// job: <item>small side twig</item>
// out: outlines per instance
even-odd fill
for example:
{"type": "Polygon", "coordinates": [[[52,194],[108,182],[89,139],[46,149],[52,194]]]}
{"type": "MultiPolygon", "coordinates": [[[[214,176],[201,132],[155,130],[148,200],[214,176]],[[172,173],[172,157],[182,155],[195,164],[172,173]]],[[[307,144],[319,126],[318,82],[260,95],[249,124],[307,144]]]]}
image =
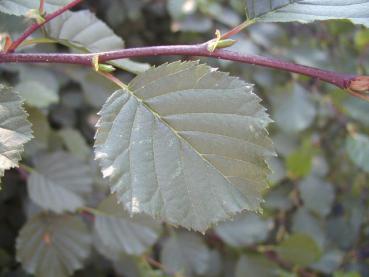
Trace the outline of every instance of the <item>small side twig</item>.
{"type": "MultiPolygon", "coordinates": [[[[84,0],[75,0],[64,6],[56,11],[45,16],[44,21],[41,23],[35,23],[29,26],[19,38],[15,40],[7,50],[7,53],[11,53],[15,51],[22,42],[26,40],[29,36],[48,22],[58,16],[77,5],[78,4],[84,0]]],[[[44,9],[44,1],[40,0],[40,11],[44,9]]]]}

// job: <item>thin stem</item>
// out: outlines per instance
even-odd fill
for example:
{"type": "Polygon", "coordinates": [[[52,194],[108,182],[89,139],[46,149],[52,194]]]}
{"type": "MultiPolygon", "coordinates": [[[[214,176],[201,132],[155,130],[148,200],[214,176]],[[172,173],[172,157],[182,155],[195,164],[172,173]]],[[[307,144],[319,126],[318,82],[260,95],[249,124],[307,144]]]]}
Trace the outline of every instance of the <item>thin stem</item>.
{"type": "Polygon", "coordinates": [[[231,30],[221,36],[221,39],[226,39],[232,36],[237,34],[243,30],[244,29],[248,27],[256,22],[255,20],[247,20],[245,21],[231,30]]]}
{"type": "Polygon", "coordinates": [[[40,0],[39,10],[40,14],[43,14],[44,10],[44,8],[45,0],[40,0]]]}
{"type": "MultiPolygon", "coordinates": [[[[46,54],[42,53],[38,54],[30,53],[0,53],[0,63],[53,63],[78,64],[88,66],[92,66],[93,57],[99,55],[99,62],[103,63],[114,60],[126,58],[152,56],[164,56],[181,55],[209,57],[262,66],[275,69],[296,73],[304,75],[330,83],[342,89],[348,89],[358,76],[334,72],[312,67],[297,64],[272,58],[265,57],[254,55],[249,55],[222,49],[218,49],[213,52],[209,52],[206,43],[202,44],[190,45],[159,46],[123,49],[114,51],[86,54],[66,54],[56,53],[46,54]]],[[[364,76],[360,78],[369,78],[364,76]]],[[[367,89],[365,90],[369,90],[369,83],[367,89]]]]}
{"type": "MultiPolygon", "coordinates": [[[[77,5],[78,4],[84,0],[75,0],[64,6],[62,7],[56,11],[45,16],[44,21],[45,22],[39,23],[35,23],[28,27],[20,37],[12,43],[13,44],[9,47],[7,52],[10,53],[14,52],[21,43],[25,40],[33,33],[44,25],[51,20],[58,16],[77,5]]],[[[40,10],[41,8],[41,2],[43,2],[42,0],[40,3],[40,10]]]]}

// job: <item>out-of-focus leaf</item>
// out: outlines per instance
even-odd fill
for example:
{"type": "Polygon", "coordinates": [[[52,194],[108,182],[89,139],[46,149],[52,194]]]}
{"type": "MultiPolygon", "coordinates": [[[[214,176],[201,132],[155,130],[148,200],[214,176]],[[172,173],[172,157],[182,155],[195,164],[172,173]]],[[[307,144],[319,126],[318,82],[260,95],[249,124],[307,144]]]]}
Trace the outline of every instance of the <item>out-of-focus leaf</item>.
{"type": "Polygon", "coordinates": [[[117,203],[116,195],[112,195],[107,198],[99,205],[98,209],[101,213],[101,215],[97,215],[95,221],[95,230],[97,235],[105,246],[106,247],[115,253],[125,253],[131,255],[141,255],[144,251],[155,243],[159,236],[160,230],[160,224],[145,216],[141,215],[137,215],[132,218],[125,212],[122,206],[117,203]]]}
{"type": "MultiPolygon", "coordinates": [[[[40,4],[40,0],[0,0],[0,11],[4,13],[10,14],[18,16],[24,16],[31,9],[38,9],[38,8],[40,4]]],[[[72,1],[70,0],[46,0],[45,3],[44,9],[48,12],[52,12],[65,5],[70,2],[72,1]]]]}
{"type": "Polygon", "coordinates": [[[32,218],[24,225],[19,234],[16,245],[17,251],[17,260],[22,263],[23,268],[29,273],[41,277],[62,277],[71,276],[73,272],[83,267],[84,262],[90,253],[91,237],[89,231],[83,222],[78,217],[66,215],[59,216],[48,214],[41,214],[32,218]]]}
{"type": "Polygon", "coordinates": [[[367,172],[369,172],[369,138],[367,135],[358,133],[348,137],[346,141],[346,150],[350,158],[356,165],[362,169],[367,172]]]}
{"type": "Polygon", "coordinates": [[[313,121],[316,115],[316,108],[309,95],[307,91],[299,84],[296,83],[292,86],[285,87],[288,91],[278,94],[278,98],[275,102],[274,118],[276,122],[284,131],[289,132],[299,132],[309,127],[313,121]]]}
{"type": "Polygon", "coordinates": [[[167,3],[167,8],[169,12],[169,13],[173,19],[178,19],[182,18],[187,15],[191,14],[196,10],[197,6],[197,1],[193,0],[168,0],[167,3]]]}
{"type": "Polygon", "coordinates": [[[357,24],[362,24],[369,27],[369,1],[365,0],[354,1],[350,0],[262,0],[264,1],[247,0],[248,17],[255,18],[260,21],[271,22],[287,22],[296,21],[306,23],[318,20],[343,19],[348,19],[357,24]]]}
{"type": "Polygon", "coordinates": [[[320,247],[323,248],[326,242],[326,240],[324,232],[321,225],[321,222],[311,214],[310,215],[309,211],[304,208],[299,208],[295,213],[292,218],[292,231],[295,233],[299,233],[308,235],[315,240],[320,247]]]}
{"type": "MultiPolygon", "coordinates": [[[[355,41],[356,47],[360,50],[364,50],[368,45],[369,47],[369,30],[367,29],[363,30],[359,30],[356,34],[355,37],[355,41]]],[[[364,101],[367,105],[367,106],[369,105],[368,103],[364,101]]],[[[355,97],[354,99],[356,99],[355,97]]]]}
{"type": "Polygon", "coordinates": [[[32,172],[27,181],[29,196],[34,202],[43,208],[49,210],[59,213],[66,211],[73,211],[85,205],[85,201],[83,196],[91,191],[92,177],[89,167],[80,160],[72,155],[62,152],[56,152],[51,154],[39,156],[34,159],[35,168],[32,172]]]}
{"type": "Polygon", "coordinates": [[[243,214],[245,215],[240,215],[235,218],[234,221],[222,223],[215,228],[215,232],[228,244],[234,247],[239,247],[248,246],[265,240],[270,232],[274,225],[272,220],[264,220],[259,216],[255,214],[243,214]]]}
{"type": "Polygon", "coordinates": [[[206,274],[205,272],[204,276],[208,276],[210,277],[215,276],[213,277],[218,276],[221,274],[223,265],[223,262],[221,254],[216,250],[210,250],[209,259],[209,265],[208,263],[206,274]]]}
{"type": "Polygon", "coordinates": [[[117,90],[107,101],[100,112],[101,117],[97,125],[98,129],[95,144],[95,155],[102,168],[103,175],[110,178],[112,190],[118,193],[118,197],[131,214],[142,212],[169,223],[204,232],[210,225],[230,217],[234,214],[243,210],[258,210],[262,192],[266,186],[266,181],[269,171],[264,160],[268,156],[274,155],[272,144],[264,127],[270,120],[260,103],[260,99],[253,93],[250,85],[228,75],[196,62],[176,62],[171,64],[166,64],[137,76],[129,85],[127,90],[117,90]]]}
{"type": "Polygon", "coordinates": [[[286,177],[286,171],[283,162],[279,159],[275,157],[270,157],[267,161],[268,165],[272,172],[269,176],[268,178],[271,183],[273,184],[277,183],[286,177]]]}
{"type": "Polygon", "coordinates": [[[164,267],[170,272],[181,272],[187,276],[201,275],[205,273],[207,269],[209,262],[210,256],[210,252],[204,243],[200,236],[193,233],[185,232],[179,232],[172,236],[164,242],[163,247],[161,254],[161,261],[164,267]]]}
{"type": "Polygon", "coordinates": [[[61,129],[58,133],[62,138],[65,145],[69,151],[69,152],[78,157],[84,160],[91,154],[91,150],[83,136],[82,137],[81,133],[74,129],[70,128],[61,129]]]}
{"type": "Polygon", "coordinates": [[[16,92],[12,89],[0,84],[0,178],[4,175],[5,170],[18,166],[18,162],[21,158],[21,154],[25,143],[32,139],[32,133],[31,126],[27,119],[27,114],[23,108],[22,100],[16,92]]]}
{"type": "Polygon", "coordinates": [[[329,250],[324,253],[321,258],[318,262],[314,264],[310,267],[326,274],[331,274],[340,267],[344,257],[344,253],[338,250],[329,250]]]}
{"type": "Polygon", "coordinates": [[[312,163],[313,157],[316,151],[313,147],[310,140],[308,139],[304,141],[300,148],[295,151],[288,156],[286,161],[286,165],[288,173],[292,178],[298,178],[306,176],[312,171],[312,163]]]}
{"type": "Polygon", "coordinates": [[[291,198],[290,199],[289,195],[293,189],[288,185],[282,184],[284,185],[279,185],[275,187],[268,191],[265,197],[265,201],[264,206],[270,209],[272,209],[289,210],[293,205],[291,198]]]}
{"type": "MultiPolygon", "coordinates": [[[[115,34],[107,25],[88,10],[83,10],[76,12],[68,12],[64,13],[53,20],[46,25],[46,31],[49,37],[63,42],[67,45],[75,47],[83,51],[94,52],[99,52],[112,50],[116,50],[124,48],[124,43],[122,39],[115,34]]],[[[142,72],[151,67],[147,64],[138,63],[125,59],[117,60],[109,63],[115,66],[131,72],[138,73],[142,72]]]]}
{"type": "Polygon", "coordinates": [[[173,22],[171,26],[171,31],[175,32],[179,31],[186,32],[207,33],[212,27],[212,21],[208,18],[198,14],[194,14],[192,15],[186,16],[184,19],[173,22]]]}
{"type": "Polygon", "coordinates": [[[354,119],[368,126],[369,126],[369,103],[366,101],[352,97],[351,97],[346,101],[344,102],[344,106],[346,109],[349,115],[354,119]]]}
{"type": "Polygon", "coordinates": [[[235,277],[271,277],[278,276],[279,269],[277,265],[269,260],[265,257],[260,255],[243,255],[239,260],[236,267],[235,277]]]}
{"type": "Polygon", "coordinates": [[[46,69],[37,67],[32,68],[28,66],[20,67],[20,72],[19,77],[20,81],[15,88],[24,99],[26,103],[32,106],[40,108],[45,108],[52,104],[59,102],[59,97],[58,93],[59,87],[58,82],[56,77],[53,73],[46,69]]]}
{"type": "Polygon", "coordinates": [[[303,234],[293,234],[288,238],[278,245],[275,249],[279,256],[283,259],[292,263],[296,265],[303,266],[307,266],[319,260],[321,255],[321,249],[311,237],[307,235],[303,234]]]}
{"type": "Polygon", "coordinates": [[[325,182],[321,179],[317,177],[313,176],[309,176],[299,183],[300,194],[302,199],[304,202],[304,206],[310,210],[324,217],[328,215],[331,209],[334,199],[335,195],[334,190],[331,184],[327,182],[325,182]]]}

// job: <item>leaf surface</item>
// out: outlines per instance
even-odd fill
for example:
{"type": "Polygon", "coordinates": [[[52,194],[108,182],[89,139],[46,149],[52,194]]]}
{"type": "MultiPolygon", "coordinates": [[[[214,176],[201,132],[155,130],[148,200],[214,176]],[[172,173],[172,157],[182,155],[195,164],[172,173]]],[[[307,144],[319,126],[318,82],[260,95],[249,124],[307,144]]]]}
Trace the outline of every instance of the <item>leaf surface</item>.
{"type": "Polygon", "coordinates": [[[347,151],[350,158],[358,167],[369,173],[369,136],[368,136],[364,134],[359,134],[359,133],[354,135],[347,138],[346,143],[346,151],[347,151]]]}
{"type": "Polygon", "coordinates": [[[27,181],[29,196],[38,205],[45,209],[60,213],[67,211],[73,211],[85,205],[85,201],[83,196],[90,192],[92,188],[92,179],[89,167],[80,160],[76,158],[72,155],[64,152],[55,152],[55,153],[39,156],[34,159],[35,167],[27,181]]]}
{"type": "Polygon", "coordinates": [[[261,0],[247,0],[248,17],[255,18],[260,21],[271,22],[287,22],[296,21],[304,23],[312,22],[318,20],[343,19],[348,19],[357,24],[362,24],[369,27],[369,0],[261,0]]]}
{"type": "Polygon", "coordinates": [[[24,144],[33,138],[32,134],[31,125],[27,119],[27,114],[23,108],[20,96],[12,89],[0,84],[0,176],[3,176],[5,170],[18,166],[18,162],[21,158],[21,153],[23,152],[24,144]]]}
{"type": "MultiPolygon", "coordinates": [[[[124,48],[124,41],[118,36],[102,21],[97,18],[94,14],[87,10],[81,10],[83,11],[71,12],[69,11],[54,19],[46,25],[46,31],[49,37],[63,42],[65,45],[77,48],[84,52],[101,52],[120,49],[124,48]]],[[[142,72],[148,69],[151,65],[136,62],[126,59],[123,59],[110,62],[114,66],[136,73],[142,72]]]]}
{"type": "Polygon", "coordinates": [[[71,276],[74,271],[83,267],[83,263],[90,253],[91,239],[89,231],[83,222],[78,217],[66,215],[60,216],[48,214],[40,214],[32,218],[24,225],[19,234],[16,245],[17,253],[17,260],[22,263],[23,268],[29,273],[41,277],[62,277],[71,276]]]}
{"type": "MultiPolygon", "coordinates": [[[[31,9],[38,9],[40,1],[38,0],[0,0],[0,10],[1,12],[13,15],[20,16],[24,16],[31,9]]],[[[67,4],[73,0],[46,0],[45,3],[44,9],[48,12],[52,12],[67,4]]]]}
{"type": "Polygon", "coordinates": [[[163,248],[161,254],[161,261],[164,267],[170,272],[180,272],[185,274],[185,276],[196,276],[205,274],[208,268],[210,257],[210,252],[201,238],[201,237],[196,234],[187,232],[179,232],[172,236],[163,244],[163,248]]]}
{"type": "Polygon", "coordinates": [[[106,199],[99,205],[98,210],[102,212],[102,214],[96,216],[95,223],[95,230],[97,235],[106,248],[118,255],[124,253],[131,255],[140,255],[157,241],[160,233],[160,224],[144,215],[138,215],[133,218],[128,215],[121,205],[118,205],[116,195],[112,195],[106,199]]]}
{"type": "Polygon", "coordinates": [[[261,193],[265,188],[269,172],[264,159],[274,154],[273,146],[264,127],[270,120],[260,103],[260,99],[252,92],[252,86],[213,69],[205,65],[199,65],[195,62],[175,62],[152,69],[136,77],[129,85],[128,90],[117,90],[107,101],[100,112],[95,144],[95,156],[100,162],[104,177],[109,177],[112,191],[117,193],[119,199],[131,214],[142,212],[169,223],[204,232],[209,226],[219,221],[224,220],[243,210],[256,210],[260,209],[261,193]]]}

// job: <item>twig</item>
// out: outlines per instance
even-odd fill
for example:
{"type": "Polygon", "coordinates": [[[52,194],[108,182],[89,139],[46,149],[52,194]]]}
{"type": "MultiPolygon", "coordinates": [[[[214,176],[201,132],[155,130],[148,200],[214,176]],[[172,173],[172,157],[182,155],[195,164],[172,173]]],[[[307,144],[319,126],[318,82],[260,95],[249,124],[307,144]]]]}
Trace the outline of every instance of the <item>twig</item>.
{"type": "Polygon", "coordinates": [[[330,83],[342,89],[353,91],[361,95],[367,95],[366,91],[369,91],[369,76],[359,76],[320,69],[271,58],[254,55],[249,55],[222,49],[218,49],[213,52],[209,52],[207,48],[207,43],[191,45],[156,46],[136,48],[124,49],[114,51],[86,54],[74,54],[52,53],[48,54],[42,53],[37,54],[33,53],[0,53],[0,63],[53,63],[78,64],[92,67],[93,58],[97,55],[99,56],[99,62],[103,63],[114,60],[126,58],[152,56],[170,56],[175,55],[196,56],[209,57],[262,66],[275,69],[301,74],[307,76],[330,83]],[[356,90],[361,86],[359,91],[356,90]]]}
{"type": "MultiPolygon", "coordinates": [[[[84,0],[75,0],[64,6],[56,11],[45,16],[44,21],[41,23],[35,23],[29,26],[19,38],[14,41],[13,41],[12,45],[8,48],[7,52],[10,53],[14,52],[21,43],[25,40],[33,33],[44,25],[51,20],[58,16],[77,5],[78,4],[84,0]]],[[[43,6],[42,2],[44,1],[40,1],[40,9],[42,8],[43,10],[43,6]]]]}

